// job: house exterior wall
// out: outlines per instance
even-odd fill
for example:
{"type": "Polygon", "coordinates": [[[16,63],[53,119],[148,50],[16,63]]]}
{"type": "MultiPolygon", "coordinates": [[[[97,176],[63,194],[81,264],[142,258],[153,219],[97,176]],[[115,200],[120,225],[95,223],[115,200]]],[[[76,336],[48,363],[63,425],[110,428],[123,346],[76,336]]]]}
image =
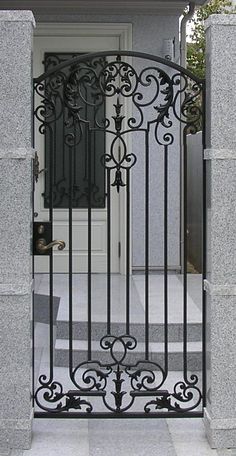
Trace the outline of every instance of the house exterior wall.
{"type": "Polygon", "coordinates": [[[190,262],[198,272],[202,272],[202,237],[203,215],[203,169],[202,158],[203,154],[202,145],[202,133],[201,131],[194,135],[188,135],[187,141],[188,145],[187,186],[188,190],[187,195],[187,208],[188,250],[188,257],[190,262]]]}
{"type": "MultiPolygon", "coordinates": [[[[130,15],[126,14],[120,15],[81,15],[77,14],[71,15],[59,15],[51,14],[36,16],[36,23],[43,22],[61,22],[70,23],[81,22],[132,23],[133,34],[132,45],[133,50],[162,56],[163,39],[175,39],[176,46],[176,60],[179,54],[179,17],[176,12],[176,16],[138,15],[130,15]]],[[[153,140],[150,146],[150,194],[150,263],[153,267],[162,268],[163,264],[163,238],[164,234],[163,225],[163,153],[153,140]]],[[[179,253],[180,247],[180,168],[179,145],[179,126],[177,121],[172,130],[175,137],[175,144],[170,148],[169,171],[169,218],[168,222],[169,250],[169,266],[175,269],[179,267],[180,259],[179,253]]],[[[142,268],[144,264],[144,209],[145,205],[144,186],[144,159],[143,146],[140,142],[140,138],[137,133],[133,138],[133,151],[137,156],[137,162],[132,172],[132,186],[133,190],[132,208],[133,268],[142,268]]],[[[147,66],[151,63],[147,61],[147,66]]]]}

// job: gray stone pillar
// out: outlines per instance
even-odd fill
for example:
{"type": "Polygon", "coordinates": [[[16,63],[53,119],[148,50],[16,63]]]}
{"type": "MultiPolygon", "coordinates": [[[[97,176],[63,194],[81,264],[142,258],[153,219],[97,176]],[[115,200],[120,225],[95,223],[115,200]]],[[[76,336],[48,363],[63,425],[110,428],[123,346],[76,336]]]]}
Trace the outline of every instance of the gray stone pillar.
{"type": "Polygon", "coordinates": [[[207,433],[210,444],[213,448],[229,448],[236,447],[236,15],[212,15],[206,22],[207,50],[207,111],[206,115],[207,143],[207,148],[205,152],[207,179],[207,280],[205,280],[207,321],[207,402],[204,419],[207,433]]]}
{"type": "Polygon", "coordinates": [[[31,387],[31,306],[32,286],[31,263],[32,177],[32,158],[33,154],[31,138],[32,126],[32,38],[34,19],[31,11],[0,11],[0,18],[0,234],[0,354],[0,449],[15,448],[26,449],[30,447],[32,414],[31,387]]]}

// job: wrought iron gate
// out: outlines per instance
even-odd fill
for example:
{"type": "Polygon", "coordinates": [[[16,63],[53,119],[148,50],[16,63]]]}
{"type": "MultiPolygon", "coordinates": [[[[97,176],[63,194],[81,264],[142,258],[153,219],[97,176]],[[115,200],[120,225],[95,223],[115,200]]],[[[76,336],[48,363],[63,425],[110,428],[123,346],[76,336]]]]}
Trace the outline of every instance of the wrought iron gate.
{"type": "MultiPolygon", "coordinates": [[[[194,366],[188,367],[188,305],[187,198],[188,194],[187,181],[187,134],[194,134],[202,127],[204,139],[204,82],[183,68],[169,61],[150,55],[134,52],[114,51],[83,55],[71,55],[69,61],[47,54],[46,72],[34,80],[35,105],[34,114],[37,129],[44,138],[45,171],[44,206],[49,212],[48,222],[34,222],[34,254],[48,257],[50,306],[49,313],[49,366],[47,372],[41,370],[34,380],[35,417],[132,417],[201,416],[205,397],[205,363],[204,304],[203,300],[201,330],[202,338],[202,358],[201,375],[194,372],[194,366]],[[184,247],[182,293],[179,311],[182,316],[181,329],[182,372],[175,374],[173,383],[170,373],[169,347],[172,339],[169,321],[169,282],[171,275],[169,268],[169,165],[173,148],[182,152],[184,201],[183,199],[183,233],[184,247]],[[52,241],[54,213],[62,208],[68,212],[68,255],[64,257],[68,264],[68,380],[63,384],[54,367],[54,340],[55,334],[53,296],[53,267],[54,263],[53,244],[63,251],[65,245],[62,240],[52,241]],[[150,305],[150,281],[152,270],[150,263],[150,242],[151,218],[150,194],[153,183],[150,179],[150,168],[156,164],[150,161],[150,147],[155,147],[156,154],[162,157],[163,179],[154,190],[163,196],[163,299],[156,299],[156,307],[163,315],[162,334],[158,334],[158,327],[153,335],[150,305]],[[73,287],[73,215],[75,208],[83,208],[87,213],[87,272],[86,276],[87,284],[86,356],[79,362],[75,362],[74,352],[73,287]],[[144,228],[144,317],[140,334],[134,330],[131,293],[131,179],[141,155],[144,165],[143,174],[144,178],[140,185],[140,192],[144,194],[143,224],[144,228]],[[96,305],[96,296],[92,295],[93,266],[92,261],[92,241],[93,209],[105,207],[107,212],[106,225],[107,232],[106,241],[106,320],[99,338],[99,355],[94,355],[92,310],[96,305]],[[111,266],[111,242],[112,208],[111,191],[115,190],[125,196],[126,208],[124,216],[126,237],[125,242],[125,320],[122,328],[112,320],[113,296],[112,292],[113,282],[111,266]],[[156,360],[150,353],[150,345],[157,341],[163,349],[162,355],[156,360]],[[141,149],[137,152],[127,139],[142,134],[141,149]],[[59,155],[62,164],[59,171],[59,155]],[[180,133],[181,144],[177,141],[180,133]]],[[[204,220],[204,194],[203,190],[203,254],[205,249],[204,220]]],[[[41,171],[35,159],[35,174],[37,179],[41,171]]],[[[204,277],[204,253],[202,273],[204,277]]]]}

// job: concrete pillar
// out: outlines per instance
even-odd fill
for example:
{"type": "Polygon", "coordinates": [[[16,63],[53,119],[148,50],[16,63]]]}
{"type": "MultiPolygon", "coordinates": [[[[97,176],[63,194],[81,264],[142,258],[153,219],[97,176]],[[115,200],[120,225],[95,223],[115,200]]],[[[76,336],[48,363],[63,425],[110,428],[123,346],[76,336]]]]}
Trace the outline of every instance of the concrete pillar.
{"type": "Polygon", "coordinates": [[[30,447],[32,414],[31,387],[31,308],[32,285],[31,262],[32,178],[32,160],[33,154],[31,138],[32,126],[32,38],[34,19],[31,11],[0,11],[0,18],[0,243],[1,247],[0,258],[0,396],[1,400],[0,409],[0,449],[17,448],[26,449],[30,447]]]}
{"type": "Polygon", "coordinates": [[[207,148],[205,152],[207,179],[207,278],[205,282],[207,321],[207,403],[204,417],[205,425],[210,445],[214,448],[231,448],[236,447],[236,15],[212,15],[206,22],[207,52],[207,110],[206,114],[207,148]]]}

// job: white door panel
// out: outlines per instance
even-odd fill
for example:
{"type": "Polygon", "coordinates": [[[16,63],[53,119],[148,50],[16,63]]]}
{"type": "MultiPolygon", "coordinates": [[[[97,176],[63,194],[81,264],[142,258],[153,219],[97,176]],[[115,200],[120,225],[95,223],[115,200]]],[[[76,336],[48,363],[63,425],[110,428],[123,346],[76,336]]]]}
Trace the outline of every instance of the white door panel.
{"type": "MultiPolygon", "coordinates": [[[[61,52],[80,53],[94,52],[104,50],[119,49],[119,36],[93,37],[70,37],[52,36],[48,37],[36,36],[34,46],[34,77],[37,77],[44,72],[44,60],[45,52],[61,52]]],[[[107,247],[106,243],[107,235],[107,210],[101,208],[97,209],[92,209],[92,272],[106,272],[106,257],[107,247]]],[[[86,272],[87,268],[87,210],[73,208],[73,272],[86,272]]],[[[63,239],[66,243],[66,248],[62,251],[54,250],[54,272],[68,272],[68,209],[53,209],[53,239],[63,239]]],[[[112,257],[111,272],[119,272],[119,258],[118,254],[119,232],[119,196],[112,186],[111,191],[112,221],[111,243],[112,257]]],[[[42,195],[45,185],[45,172],[41,172],[35,189],[35,210],[38,214],[36,221],[49,221],[49,210],[44,207],[44,199],[42,195]]],[[[44,135],[39,133],[39,124],[36,120],[35,125],[35,147],[38,154],[41,169],[45,169],[44,156],[44,135]]],[[[48,272],[48,258],[36,256],[35,267],[36,272],[48,272]]],[[[110,109],[109,100],[106,104],[106,116],[109,116],[110,109]]],[[[106,149],[108,150],[110,139],[106,136],[106,149]]],[[[36,106],[40,103],[40,99],[36,97],[36,106]]]]}

